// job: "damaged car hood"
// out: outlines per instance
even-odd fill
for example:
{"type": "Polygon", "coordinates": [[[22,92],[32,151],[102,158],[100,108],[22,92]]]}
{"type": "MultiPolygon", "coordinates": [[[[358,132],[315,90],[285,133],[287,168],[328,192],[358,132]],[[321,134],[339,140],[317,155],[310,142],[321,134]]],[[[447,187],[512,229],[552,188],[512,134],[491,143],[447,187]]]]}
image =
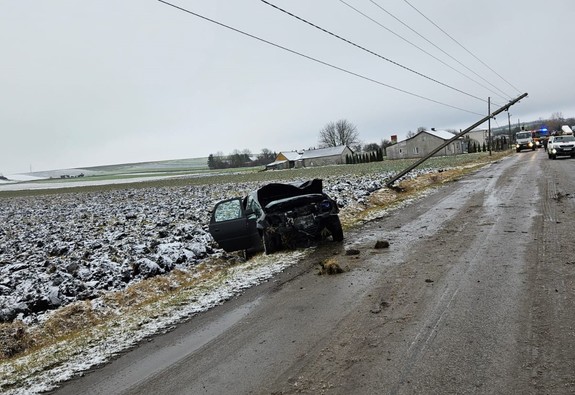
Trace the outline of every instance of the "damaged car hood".
{"type": "Polygon", "coordinates": [[[306,195],[314,195],[313,200],[317,199],[317,196],[323,197],[322,188],[322,179],[314,179],[312,180],[301,183],[286,184],[274,183],[269,184],[261,188],[257,192],[257,198],[262,206],[268,208],[268,205],[273,202],[285,200],[306,195]]]}

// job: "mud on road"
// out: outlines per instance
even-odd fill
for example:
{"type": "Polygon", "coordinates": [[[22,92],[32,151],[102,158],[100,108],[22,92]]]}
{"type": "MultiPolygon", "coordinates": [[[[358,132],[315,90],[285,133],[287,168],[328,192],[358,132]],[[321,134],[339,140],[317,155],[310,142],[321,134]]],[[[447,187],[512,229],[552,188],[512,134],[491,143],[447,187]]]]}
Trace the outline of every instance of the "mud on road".
{"type": "Polygon", "coordinates": [[[55,393],[196,394],[319,394],[448,394],[452,393],[575,394],[575,258],[573,243],[575,177],[572,172],[573,160],[550,161],[542,152],[517,153],[422,197],[410,205],[348,233],[343,247],[321,246],[305,261],[265,285],[259,286],[123,356],[103,368],[72,383],[55,393]],[[318,264],[329,258],[345,270],[337,275],[318,275],[318,264]],[[374,249],[377,240],[389,241],[389,249],[374,249]],[[171,347],[180,350],[177,356],[161,351],[171,347]],[[359,250],[359,255],[346,255],[348,249],[359,250]]]}
{"type": "Polygon", "coordinates": [[[392,241],[392,247],[387,255],[360,262],[354,269],[374,268],[382,259],[379,281],[369,291],[357,310],[346,316],[332,332],[331,340],[304,364],[285,374],[275,383],[283,388],[279,393],[351,393],[428,394],[467,393],[575,394],[575,253],[572,240],[575,208],[572,161],[548,161],[547,156],[535,152],[511,157],[443,189],[385,220],[363,230],[364,234],[380,235],[382,229],[396,229],[386,234],[392,241]]]}

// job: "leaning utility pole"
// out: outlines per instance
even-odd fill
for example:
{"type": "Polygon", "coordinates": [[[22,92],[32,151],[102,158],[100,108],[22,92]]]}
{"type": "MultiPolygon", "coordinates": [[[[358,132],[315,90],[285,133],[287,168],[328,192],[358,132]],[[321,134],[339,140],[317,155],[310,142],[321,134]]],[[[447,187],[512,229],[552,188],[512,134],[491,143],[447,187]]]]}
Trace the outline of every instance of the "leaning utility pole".
{"type": "Polygon", "coordinates": [[[485,121],[494,117],[500,113],[504,111],[508,111],[509,107],[510,107],[528,95],[528,93],[525,93],[503,106],[491,114],[488,115],[442,144],[425,156],[407,168],[396,175],[390,180],[385,184],[391,188],[394,182],[401,178],[431,157],[445,147],[485,122],[485,121]]]}

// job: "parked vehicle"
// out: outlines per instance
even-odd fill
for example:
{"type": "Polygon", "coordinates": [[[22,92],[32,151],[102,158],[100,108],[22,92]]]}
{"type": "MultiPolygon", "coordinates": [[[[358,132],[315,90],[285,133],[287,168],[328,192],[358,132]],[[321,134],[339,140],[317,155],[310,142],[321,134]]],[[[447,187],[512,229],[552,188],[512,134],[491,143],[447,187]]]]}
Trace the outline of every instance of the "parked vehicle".
{"type": "Polygon", "coordinates": [[[575,159],[575,137],[572,135],[556,135],[550,137],[548,141],[547,148],[548,155],[549,159],[556,159],[557,156],[569,156],[575,159]]]}
{"type": "Polygon", "coordinates": [[[547,128],[539,128],[541,129],[534,130],[532,131],[532,135],[536,148],[545,148],[546,150],[547,142],[549,137],[549,133],[547,128]]]}
{"type": "Polygon", "coordinates": [[[524,149],[530,149],[534,151],[536,148],[536,146],[533,139],[531,131],[522,131],[517,133],[516,132],[515,138],[516,136],[516,152],[519,152],[524,149]]]}
{"type": "Polygon", "coordinates": [[[237,251],[245,251],[246,255],[263,250],[267,255],[283,248],[294,248],[329,238],[337,242],[342,241],[344,236],[338,213],[339,209],[336,202],[323,192],[321,179],[315,179],[301,183],[274,183],[268,184],[244,197],[224,200],[216,204],[212,213],[208,231],[221,248],[228,252],[237,251]]]}

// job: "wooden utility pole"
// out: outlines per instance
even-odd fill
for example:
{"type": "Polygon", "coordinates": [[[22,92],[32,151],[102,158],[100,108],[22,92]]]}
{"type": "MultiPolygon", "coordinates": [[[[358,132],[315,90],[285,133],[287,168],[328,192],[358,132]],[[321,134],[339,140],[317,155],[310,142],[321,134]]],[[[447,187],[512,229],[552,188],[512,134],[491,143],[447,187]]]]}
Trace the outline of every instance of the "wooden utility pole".
{"type": "Polygon", "coordinates": [[[509,138],[508,143],[509,147],[511,147],[512,135],[511,130],[510,117],[511,115],[508,110],[507,112],[508,118],[508,132],[509,138]]]}
{"type": "MultiPolygon", "coordinates": [[[[488,123],[488,146],[489,154],[491,157],[492,153],[492,147],[491,128],[491,116],[489,116],[488,123]]],[[[490,97],[488,97],[488,114],[491,114],[490,105],[490,97]]]]}
{"type": "Polygon", "coordinates": [[[439,146],[433,150],[428,154],[413,164],[390,179],[385,185],[391,188],[395,182],[417,167],[423,163],[435,154],[448,145],[482,124],[487,120],[495,116],[504,111],[508,111],[509,107],[510,107],[528,95],[528,93],[525,93],[517,98],[511,101],[497,110],[493,113],[488,115],[453,137],[439,146]]]}

